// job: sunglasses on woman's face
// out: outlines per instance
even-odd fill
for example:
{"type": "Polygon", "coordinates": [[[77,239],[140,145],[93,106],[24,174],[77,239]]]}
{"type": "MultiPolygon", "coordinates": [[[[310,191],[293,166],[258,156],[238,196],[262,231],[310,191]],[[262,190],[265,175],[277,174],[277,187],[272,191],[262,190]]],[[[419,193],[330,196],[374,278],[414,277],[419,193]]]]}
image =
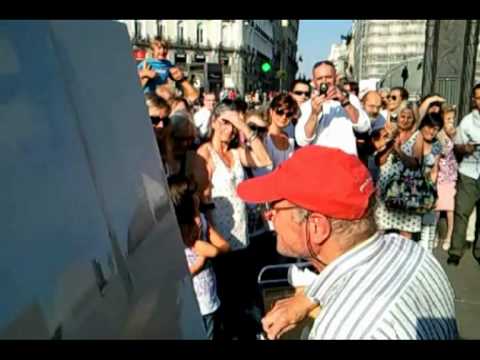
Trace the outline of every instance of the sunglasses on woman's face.
{"type": "Polygon", "coordinates": [[[287,118],[291,118],[294,114],[294,112],[292,111],[288,111],[288,113],[285,109],[279,108],[275,110],[276,114],[280,116],[286,115],[287,118]]]}
{"type": "Polygon", "coordinates": [[[389,95],[388,94],[387,99],[393,99],[391,100],[395,101],[397,100],[397,96],[393,95],[389,95]]]}
{"type": "Polygon", "coordinates": [[[298,96],[303,96],[301,95],[308,97],[310,97],[311,94],[310,91],[294,91],[293,93],[298,96]]]}
{"type": "Polygon", "coordinates": [[[260,135],[265,134],[268,130],[268,128],[263,126],[257,126],[259,125],[252,123],[248,123],[250,124],[247,124],[250,129],[260,135]]]}

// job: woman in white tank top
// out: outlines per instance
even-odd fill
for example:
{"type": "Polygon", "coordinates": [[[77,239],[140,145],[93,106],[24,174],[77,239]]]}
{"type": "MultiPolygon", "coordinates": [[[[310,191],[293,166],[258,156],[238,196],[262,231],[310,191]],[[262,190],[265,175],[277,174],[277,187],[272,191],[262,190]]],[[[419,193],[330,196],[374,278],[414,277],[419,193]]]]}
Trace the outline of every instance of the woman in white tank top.
{"type": "Polygon", "coordinates": [[[242,167],[263,167],[271,165],[271,160],[260,138],[244,122],[235,102],[225,100],[218,104],[212,113],[210,120],[211,133],[210,140],[198,149],[198,153],[205,161],[207,179],[202,179],[210,184],[206,190],[215,205],[209,220],[213,222],[214,227],[230,244],[232,251],[245,248],[248,244],[245,203],[239,198],[236,192],[237,185],[246,178],[242,167]],[[244,147],[232,148],[232,142],[237,139],[240,132],[247,140],[248,146],[244,147]]]}
{"type": "Polygon", "coordinates": [[[229,339],[236,337],[241,337],[241,327],[249,313],[246,304],[251,296],[249,292],[252,285],[247,282],[251,279],[247,275],[250,256],[247,247],[249,243],[247,228],[247,216],[246,205],[237,194],[236,189],[237,185],[246,178],[243,167],[263,167],[271,165],[271,161],[260,138],[245,123],[237,103],[230,100],[223,100],[213,110],[210,120],[211,133],[210,140],[198,149],[198,154],[203,158],[205,168],[203,181],[208,183],[206,197],[209,196],[212,200],[214,207],[207,215],[208,220],[213,224],[213,228],[230,244],[231,251],[215,259],[213,263],[217,279],[217,288],[221,303],[221,319],[224,338],[229,339]],[[233,144],[238,136],[241,132],[247,140],[247,146],[235,148],[233,144]]]}

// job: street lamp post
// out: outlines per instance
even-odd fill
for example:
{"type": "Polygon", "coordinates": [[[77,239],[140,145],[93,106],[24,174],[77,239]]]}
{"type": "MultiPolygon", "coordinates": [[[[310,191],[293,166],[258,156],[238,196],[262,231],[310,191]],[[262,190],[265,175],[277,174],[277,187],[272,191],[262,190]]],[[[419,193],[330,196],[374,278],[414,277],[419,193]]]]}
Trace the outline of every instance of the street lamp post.
{"type": "Polygon", "coordinates": [[[244,20],[244,25],[247,30],[246,39],[244,39],[244,48],[246,49],[245,53],[245,77],[244,81],[245,85],[245,91],[246,91],[251,82],[250,81],[250,73],[252,69],[252,64],[254,55],[252,38],[253,36],[253,28],[250,24],[250,21],[244,20]]]}

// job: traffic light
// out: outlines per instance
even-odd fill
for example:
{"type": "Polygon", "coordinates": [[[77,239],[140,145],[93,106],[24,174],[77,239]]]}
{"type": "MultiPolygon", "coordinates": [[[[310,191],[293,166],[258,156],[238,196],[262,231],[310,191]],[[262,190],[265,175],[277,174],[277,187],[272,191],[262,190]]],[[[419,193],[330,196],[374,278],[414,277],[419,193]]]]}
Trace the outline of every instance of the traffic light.
{"type": "Polygon", "coordinates": [[[264,62],[261,66],[261,68],[262,72],[267,73],[270,71],[271,71],[272,67],[270,63],[268,62],[264,62]]]}

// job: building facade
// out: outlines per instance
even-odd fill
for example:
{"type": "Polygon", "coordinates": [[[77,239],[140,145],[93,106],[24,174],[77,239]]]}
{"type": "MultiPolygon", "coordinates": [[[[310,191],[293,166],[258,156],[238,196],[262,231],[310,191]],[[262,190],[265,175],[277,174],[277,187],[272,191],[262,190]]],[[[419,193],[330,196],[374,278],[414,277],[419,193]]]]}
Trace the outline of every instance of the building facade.
{"type": "MultiPolygon", "coordinates": [[[[417,98],[421,96],[421,86],[423,70],[422,65],[425,53],[426,28],[427,20],[355,20],[352,25],[354,49],[353,71],[356,78],[360,80],[377,79],[382,86],[395,86],[402,85],[403,81],[401,75],[406,67],[409,77],[405,85],[411,93],[412,97],[417,98]]],[[[475,81],[480,83],[480,44],[477,53],[475,81]]]]}
{"type": "Polygon", "coordinates": [[[298,70],[297,53],[298,50],[297,43],[299,27],[299,20],[273,20],[274,40],[274,62],[273,67],[275,78],[274,85],[274,89],[283,90],[288,90],[295,78],[298,70]]]}
{"type": "Polygon", "coordinates": [[[355,75],[359,80],[374,79],[380,79],[393,68],[399,64],[413,58],[424,57],[425,41],[426,20],[355,20],[353,23],[353,31],[355,39],[355,64],[354,69],[355,75]]]}
{"type": "Polygon", "coordinates": [[[352,46],[352,39],[351,34],[347,36],[342,36],[342,41],[338,44],[332,44],[328,60],[334,63],[336,69],[337,75],[348,80],[354,79],[352,61],[353,61],[351,48],[352,46]]]}
{"type": "Polygon", "coordinates": [[[119,20],[127,26],[134,48],[148,48],[149,40],[157,36],[170,42],[169,60],[184,70],[187,76],[196,87],[211,90],[218,90],[222,88],[234,88],[243,94],[247,91],[256,90],[268,91],[274,88],[276,75],[273,70],[267,73],[261,71],[262,64],[266,62],[273,64],[278,62],[278,53],[286,57],[285,64],[288,73],[296,73],[296,56],[298,28],[298,21],[290,20],[286,31],[281,34],[273,31],[281,20],[119,20]],[[285,45],[280,53],[276,44],[280,42],[285,45]],[[276,38],[285,33],[286,40],[276,38]]]}

